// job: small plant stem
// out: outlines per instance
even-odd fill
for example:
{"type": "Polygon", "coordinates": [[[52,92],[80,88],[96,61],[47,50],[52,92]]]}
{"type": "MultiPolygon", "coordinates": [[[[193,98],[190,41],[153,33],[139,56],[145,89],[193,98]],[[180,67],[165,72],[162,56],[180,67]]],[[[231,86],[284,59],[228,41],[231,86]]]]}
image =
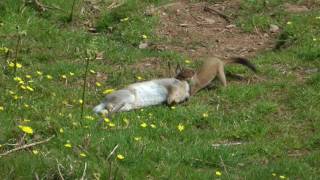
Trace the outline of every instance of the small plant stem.
{"type": "Polygon", "coordinates": [[[16,74],[17,66],[17,62],[19,49],[21,38],[20,34],[19,33],[19,26],[16,27],[17,31],[17,41],[15,51],[14,67],[14,74],[16,74]]]}
{"type": "Polygon", "coordinates": [[[84,77],[84,81],[82,94],[82,98],[81,111],[81,119],[83,118],[83,114],[85,101],[85,93],[86,89],[87,77],[87,73],[88,71],[90,58],[88,56],[86,59],[86,65],[84,77]]]}
{"type": "Polygon", "coordinates": [[[76,0],[73,0],[71,11],[69,17],[68,21],[69,20],[70,23],[73,19],[73,15],[75,3],[76,0]]]}

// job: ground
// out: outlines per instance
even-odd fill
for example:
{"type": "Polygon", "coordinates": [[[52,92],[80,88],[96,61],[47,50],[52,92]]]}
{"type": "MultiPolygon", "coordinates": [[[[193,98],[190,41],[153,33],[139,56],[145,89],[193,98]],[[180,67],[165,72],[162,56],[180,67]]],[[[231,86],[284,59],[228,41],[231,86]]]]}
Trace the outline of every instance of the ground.
{"type": "Polygon", "coordinates": [[[3,179],[185,179],[316,179],[320,176],[319,122],[320,54],[320,18],[318,1],[272,0],[267,1],[245,0],[226,1],[220,0],[181,0],[177,1],[159,0],[138,1],[134,0],[76,1],[71,19],[72,1],[52,0],[17,2],[6,0],[0,2],[0,167],[0,174],[3,179]],[[246,57],[257,66],[259,72],[255,74],[240,66],[227,66],[225,70],[241,75],[243,80],[228,78],[228,87],[222,87],[220,83],[214,82],[213,87],[202,90],[187,102],[171,107],[164,105],[150,107],[130,112],[117,114],[97,128],[96,123],[100,117],[92,113],[92,107],[98,104],[105,94],[137,81],[173,76],[176,64],[196,69],[206,56],[217,56],[223,58],[234,56],[246,57]],[[10,153],[12,149],[24,147],[29,144],[33,145],[10,153]],[[16,61],[19,66],[14,70],[16,61]]]}

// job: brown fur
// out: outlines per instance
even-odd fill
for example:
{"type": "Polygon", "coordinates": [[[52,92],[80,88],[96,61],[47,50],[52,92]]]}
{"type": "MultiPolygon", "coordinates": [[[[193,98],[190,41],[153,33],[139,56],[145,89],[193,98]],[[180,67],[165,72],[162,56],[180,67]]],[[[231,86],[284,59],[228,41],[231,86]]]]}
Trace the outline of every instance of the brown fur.
{"type": "Polygon", "coordinates": [[[190,92],[191,97],[193,95],[211,83],[211,82],[217,75],[223,86],[227,86],[226,78],[224,70],[224,66],[227,64],[232,63],[236,63],[244,65],[256,72],[256,69],[253,64],[252,64],[247,60],[243,58],[231,58],[227,60],[223,61],[215,57],[211,57],[211,58],[206,59],[203,64],[197,72],[193,70],[189,69],[184,69],[177,73],[176,78],[180,80],[188,80],[190,84],[191,90],[191,94],[190,92]]]}

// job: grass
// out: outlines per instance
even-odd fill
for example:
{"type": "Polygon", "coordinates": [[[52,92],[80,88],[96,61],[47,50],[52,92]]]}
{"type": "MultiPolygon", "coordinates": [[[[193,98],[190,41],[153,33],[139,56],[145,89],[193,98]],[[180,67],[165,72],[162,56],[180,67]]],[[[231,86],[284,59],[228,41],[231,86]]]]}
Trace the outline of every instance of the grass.
{"type": "MultiPolygon", "coordinates": [[[[320,175],[320,151],[319,147],[320,135],[319,91],[320,83],[319,69],[320,65],[320,25],[319,12],[315,10],[300,14],[290,14],[281,10],[283,2],[304,3],[304,1],[287,1],[273,0],[266,4],[243,1],[236,23],[246,31],[251,32],[256,28],[265,32],[271,22],[280,26],[285,37],[283,45],[278,50],[266,52],[257,55],[254,61],[260,71],[257,78],[252,78],[250,84],[230,80],[228,87],[222,88],[219,84],[216,89],[202,91],[186,103],[179,105],[174,109],[164,106],[156,106],[117,115],[111,120],[115,127],[105,122],[102,129],[95,129],[97,118],[91,110],[103,96],[104,89],[119,88],[136,81],[138,76],[148,79],[167,76],[167,62],[182,63],[185,57],[174,52],[147,50],[136,48],[143,39],[141,35],[146,35],[149,41],[162,41],[154,34],[154,28],[157,24],[157,17],[148,17],[143,15],[144,8],[152,4],[159,5],[167,1],[127,1],[121,6],[105,13],[81,15],[81,7],[90,8],[85,4],[77,3],[73,21],[68,24],[65,20],[68,16],[72,3],[61,0],[47,0],[42,3],[60,6],[64,11],[53,10],[40,14],[33,8],[28,6],[21,11],[22,4],[6,0],[0,3],[0,46],[10,48],[9,56],[2,48],[0,58],[1,69],[0,78],[0,119],[0,153],[10,149],[24,137],[24,143],[30,143],[55,135],[54,139],[45,144],[19,151],[7,156],[0,157],[0,174],[3,179],[34,179],[36,175],[45,179],[59,179],[58,164],[65,179],[78,179],[82,177],[85,164],[87,162],[86,179],[106,179],[113,176],[124,179],[278,179],[283,176],[290,179],[317,179],[320,175]],[[94,50],[104,53],[104,60],[91,60],[89,69],[94,70],[89,73],[84,109],[84,119],[80,119],[83,77],[86,61],[86,50],[94,50]],[[14,74],[7,61],[13,61],[16,43],[16,28],[17,24],[24,33],[17,61],[24,66],[14,74]],[[155,58],[161,62],[161,69],[151,69],[139,70],[135,65],[150,57],[155,58]],[[99,34],[90,34],[81,24],[87,19],[93,20],[99,34]],[[243,145],[213,148],[212,144],[236,141],[243,145]],[[14,79],[17,75],[35,91],[24,90],[14,79]],[[17,125],[31,126],[34,131],[33,135],[23,133],[17,125]],[[120,145],[108,161],[108,155],[116,145],[120,145]],[[177,127],[180,123],[186,128],[180,132],[177,127]],[[124,156],[123,161],[115,157],[119,154],[124,156]],[[148,124],[146,128],[141,127],[142,122],[148,124]],[[100,82],[103,86],[97,87],[95,82],[100,82]],[[48,79],[46,75],[51,75],[54,79],[48,79]],[[64,146],[71,143],[71,149],[64,146]],[[222,172],[221,176],[216,175],[217,171],[222,172]],[[15,95],[23,98],[15,100],[15,95]],[[275,15],[267,13],[270,9],[275,15]],[[208,117],[204,117],[203,113],[208,113],[208,117]],[[82,158],[81,152],[87,156],[82,158]],[[29,80],[26,75],[32,76],[29,80]]],[[[227,67],[231,71],[244,74],[248,78],[253,74],[237,67],[227,67]]],[[[105,1],[98,5],[104,7],[111,5],[111,1],[105,1]]]]}

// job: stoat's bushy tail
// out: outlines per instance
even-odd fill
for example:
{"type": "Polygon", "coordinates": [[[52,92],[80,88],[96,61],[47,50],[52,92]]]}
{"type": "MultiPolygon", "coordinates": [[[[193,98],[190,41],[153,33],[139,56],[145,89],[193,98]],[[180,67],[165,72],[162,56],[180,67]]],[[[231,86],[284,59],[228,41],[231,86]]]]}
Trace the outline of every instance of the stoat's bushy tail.
{"type": "Polygon", "coordinates": [[[98,114],[102,113],[106,106],[104,103],[102,103],[94,107],[93,111],[98,114]]]}
{"type": "Polygon", "coordinates": [[[225,61],[226,64],[231,63],[235,63],[240,64],[246,66],[256,73],[257,71],[256,67],[248,60],[244,58],[240,57],[233,57],[229,60],[225,61]]]}

